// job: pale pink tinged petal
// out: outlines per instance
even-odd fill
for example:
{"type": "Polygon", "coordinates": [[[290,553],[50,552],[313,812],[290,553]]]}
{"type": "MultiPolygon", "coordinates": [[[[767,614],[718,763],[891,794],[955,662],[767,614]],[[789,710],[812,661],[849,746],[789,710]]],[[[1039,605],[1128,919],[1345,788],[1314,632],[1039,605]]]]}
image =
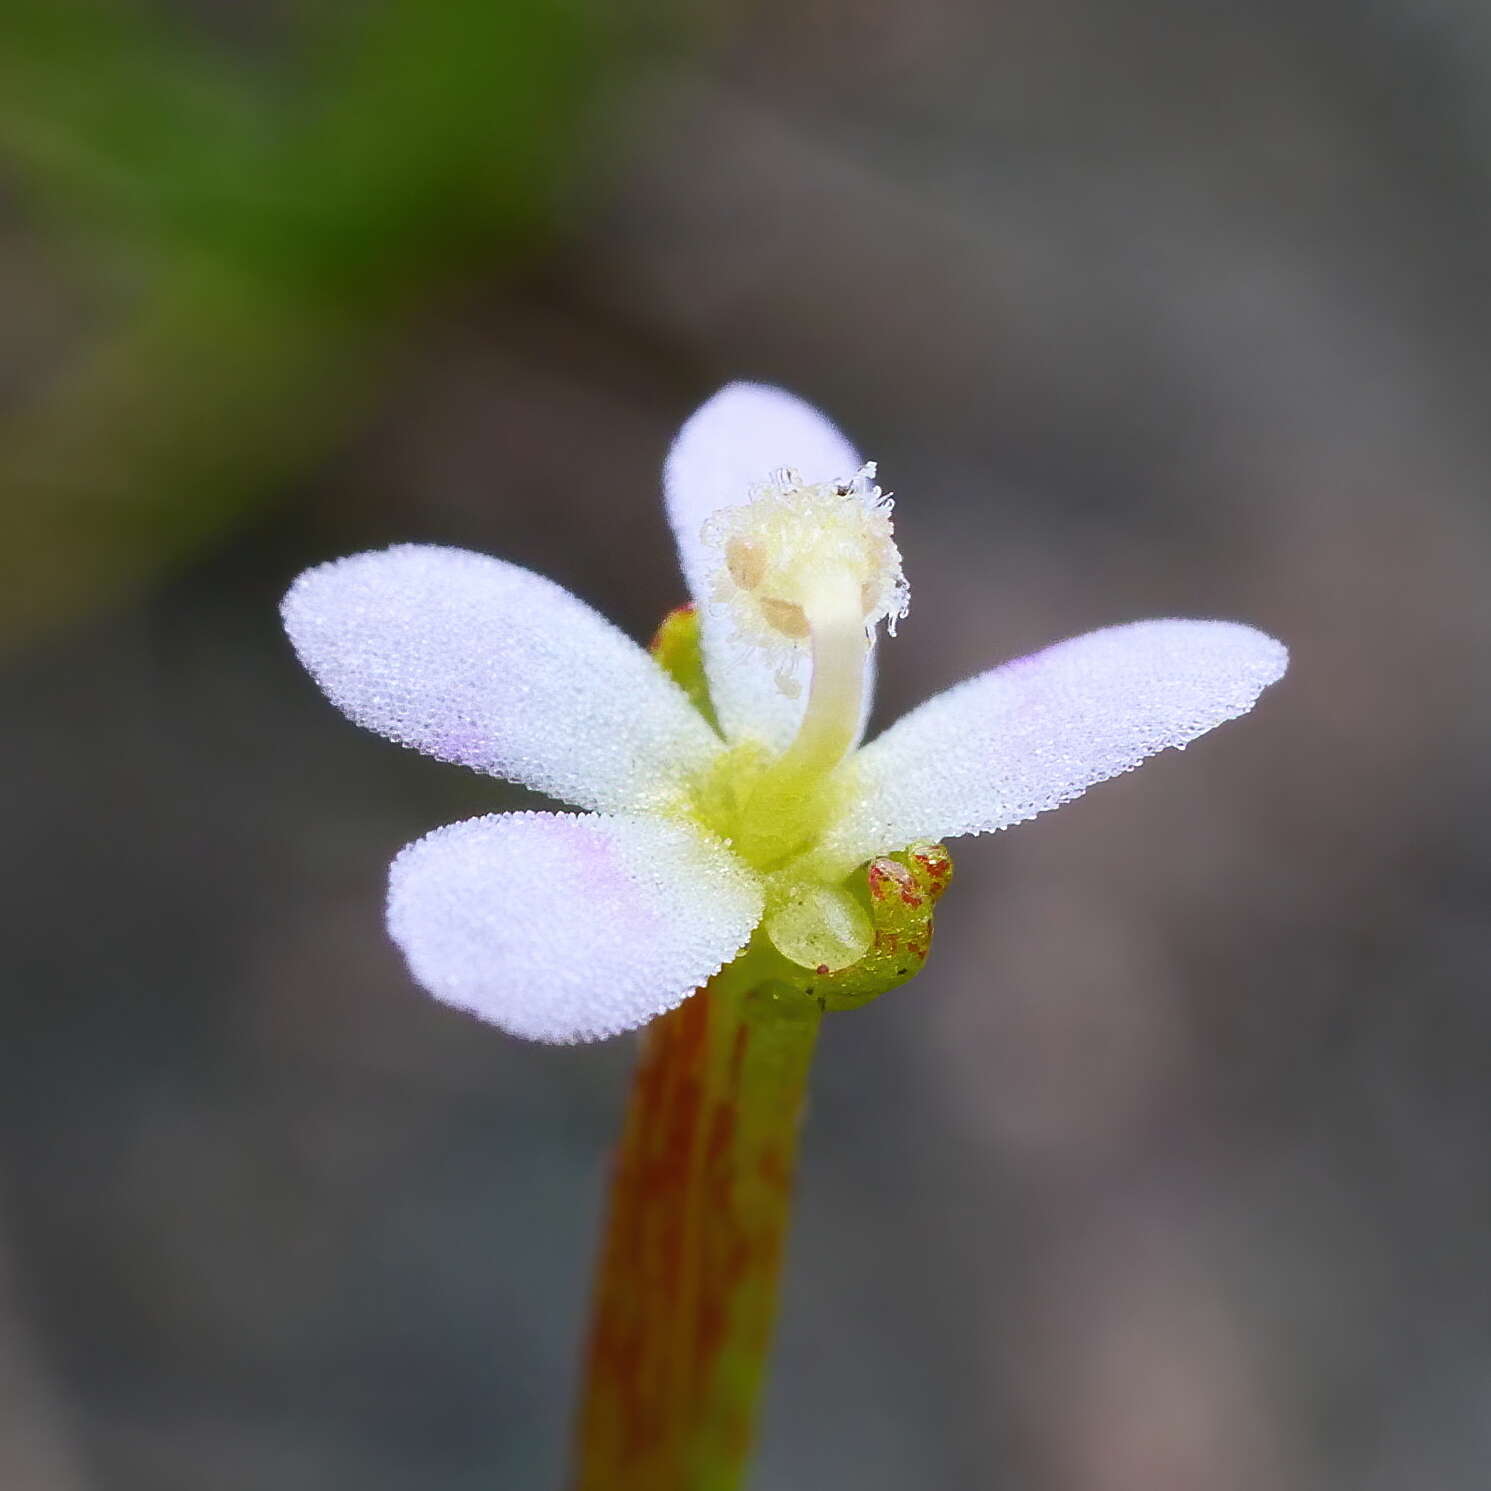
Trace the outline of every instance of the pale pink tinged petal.
{"type": "Polygon", "coordinates": [[[720,555],[701,540],[705,523],[718,509],[746,503],[752,487],[767,481],[775,470],[790,466],[813,484],[852,477],[863,463],[855,449],[835,427],[812,406],[776,387],[734,382],[713,396],[682,427],[667,458],[664,483],[667,512],[678,542],[680,560],[690,593],[700,609],[705,662],[714,705],[724,733],[733,741],[752,736],[780,748],[795,734],[806,691],[796,699],[787,697],[776,683],[777,659],[734,638],[734,622],[713,597],[712,576],[720,555]]]}
{"type": "Polygon", "coordinates": [[[390,868],[388,926],[415,979],[438,999],[525,1038],[560,1043],[599,1039],[636,1027],[680,1003],[742,949],[762,914],[761,884],[720,841],[687,824],[647,817],[523,813],[482,817],[441,828],[403,849],[390,868]]]}
{"type": "Polygon", "coordinates": [[[1263,689],[1284,675],[1288,653],[1281,643],[1247,626],[1220,621],[1152,620],[1091,632],[969,680],[921,705],[861,751],[853,764],[853,800],[826,843],[829,856],[849,864],[913,843],[1001,829],[1067,802],[1097,783],[1129,770],[1160,750],[1183,745],[1252,708],[1263,689]]]}
{"type": "Polygon", "coordinates": [[[356,722],[426,754],[500,776],[583,807],[622,810],[654,804],[710,761],[720,748],[718,739],[685,697],[642,648],[562,587],[521,567],[467,551],[427,546],[402,546],[335,561],[300,575],[286,596],[281,612],[296,653],[332,701],[356,722]]]}

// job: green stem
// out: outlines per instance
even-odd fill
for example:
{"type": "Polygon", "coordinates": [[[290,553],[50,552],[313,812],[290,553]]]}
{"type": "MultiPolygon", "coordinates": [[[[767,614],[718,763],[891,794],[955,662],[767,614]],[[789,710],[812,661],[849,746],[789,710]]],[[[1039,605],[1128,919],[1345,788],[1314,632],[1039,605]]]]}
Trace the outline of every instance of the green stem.
{"type": "Polygon", "coordinates": [[[775,1313],[802,1102],[820,1017],[812,1002],[795,1000],[786,1010],[763,992],[741,987],[738,975],[721,977],[648,1028],[617,1158],[596,1289],[572,1491],[732,1491],[743,1483],[775,1313]]]}

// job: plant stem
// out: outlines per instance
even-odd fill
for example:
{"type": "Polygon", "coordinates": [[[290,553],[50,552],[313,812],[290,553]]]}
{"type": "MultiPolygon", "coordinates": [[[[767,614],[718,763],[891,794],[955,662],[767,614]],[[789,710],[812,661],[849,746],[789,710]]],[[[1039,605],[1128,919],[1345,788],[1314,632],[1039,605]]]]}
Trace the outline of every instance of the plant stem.
{"type": "Polygon", "coordinates": [[[808,1001],[794,1001],[788,1010],[760,991],[741,986],[739,972],[722,976],[647,1029],[618,1154],[597,1280],[572,1491],[732,1491],[743,1482],[776,1307],[802,1101],[821,1015],[808,1001]]]}

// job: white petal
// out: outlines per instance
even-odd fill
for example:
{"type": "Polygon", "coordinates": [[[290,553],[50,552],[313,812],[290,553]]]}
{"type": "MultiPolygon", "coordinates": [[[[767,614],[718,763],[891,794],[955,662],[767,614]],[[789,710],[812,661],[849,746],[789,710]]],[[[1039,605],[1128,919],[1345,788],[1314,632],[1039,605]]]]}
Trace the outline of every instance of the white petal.
{"type": "Polygon", "coordinates": [[[498,775],[583,807],[623,811],[658,801],[720,750],[718,737],[646,652],[594,611],[555,583],[520,567],[468,551],[427,546],[403,546],[335,561],[300,575],[281,608],[287,630],[299,657],[334,703],[356,722],[426,754],[498,775]]]}
{"type": "Polygon", "coordinates": [[[733,621],[712,597],[712,574],[719,555],[701,541],[704,524],[717,509],[745,504],[752,486],[766,481],[774,470],[790,466],[812,483],[851,478],[863,463],[852,444],[814,407],[781,390],[759,384],[732,383],[721,390],[695,412],[678,433],[665,465],[665,500],[690,593],[700,610],[705,663],[715,709],[725,734],[733,741],[752,735],[779,749],[792,739],[807,691],[795,699],[787,697],[776,683],[776,661],[754,647],[736,642],[733,621]]]}
{"type": "Polygon", "coordinates": [[[562,1043],[603,1038],[640,1025],[680,1003],[744,947],[762,913],[761,883],[719,841],[684,823],[649,817],[524,813],[489,816],[441,828],[403,849],[391,866],[388,911],[389,932],[405,954],[413,976],[435,997],[525,1038],[562,1043]]]}
{"type": "Polygon", "coordinates": [[[1001,829],[1071,800],[1096,783],[1131,769],[1162,748],[1179,747],[1252,707],[1263,689],[1284,675],[1288,651],[1274,639],[1243,625],[1218,621],[1153,620],[1092,632],[973,678],[923,704],[862,750],[853,763],[854,800],[825,845],[828,856],[848,864],[913,843],[1001,829]]]}

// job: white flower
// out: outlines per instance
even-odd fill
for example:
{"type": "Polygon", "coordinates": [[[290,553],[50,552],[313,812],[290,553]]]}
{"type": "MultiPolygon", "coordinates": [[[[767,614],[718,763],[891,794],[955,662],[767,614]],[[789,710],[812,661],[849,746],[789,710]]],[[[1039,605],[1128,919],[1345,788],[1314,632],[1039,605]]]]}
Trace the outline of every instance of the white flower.
{"type": "Polygon", "coordinates": [[[1004,828],[1068,801],[1093,785],[1247,711],[1288,664],[1284,646],[1248,626],[1216,621],[1152,620],[1096,631],[975,677],[925,703],[866,746],[859,743],[873,677],[874,628],[905,611],[907,591],[875,473],[822,415],[778,389],[735,383],[706,403],[683,427],[666,462],[666,501],[698,619],[710,719],[643,648],[562,588],[521,567],[461,550],[410,545],[335,561],[300,575],[283,602],[284,623],[299,656],[329,697],[354,721],[424,753],[524,784],[586,811],[492,815],[443,827],[405,848],[391,867],[388,924],[416,979],[435,996],[525,1037],[560,1042],[609,1037],[675,1007],[744,949],[756,933],[802,969],[841,970],[865,954],[872,933],[857,886],[867,861],[923,842],[1004,828]]]}

